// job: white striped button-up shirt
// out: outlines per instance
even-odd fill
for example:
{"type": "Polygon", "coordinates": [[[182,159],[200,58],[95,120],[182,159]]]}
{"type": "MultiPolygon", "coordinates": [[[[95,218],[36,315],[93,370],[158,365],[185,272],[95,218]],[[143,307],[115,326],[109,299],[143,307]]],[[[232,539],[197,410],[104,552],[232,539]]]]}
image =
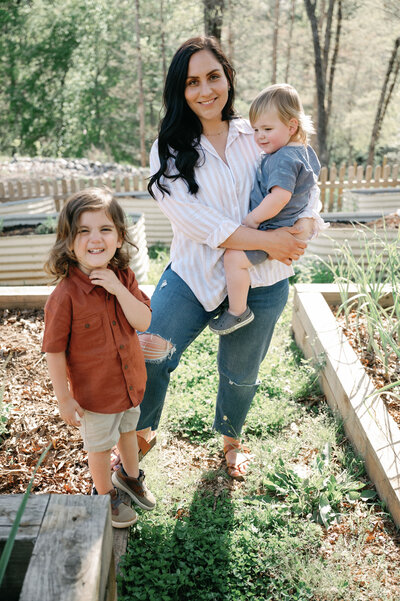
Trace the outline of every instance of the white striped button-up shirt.
{"type": "MultiPolygon", "coordinates": [[[[164,194],[153,184],[153,190],[160,207],[172,224],[173,236],[170,252],[171,268],[184,280],[207,311],[211,311],[219,305],[227,294],[223,260],[224,249],[219,247],[240,225],[249,211],[249,198],[254,179],[259,150],[254,140],[253,129],[245,119],[234,119],[229,122],[229,131],[225,152],[226,164],[221,158],[207,138],[203,135],[200,141],[200,155],[205,157],[200,160],[200,166],[195,168],[195,178],[200,188],[195,196],[190,194],[186,184],[182,178],[176,180],[166,179],[161,180],[169,190],[171,194],[164,194]]],[[[292,267],[275,260],[267,260],[262,263],[249,269],[252,288],[271,285],[294,274],[292,267]]],[[[150,155],[150,174],[157,172],[160,166],[157,140],[153,145],[150,155]]],[[[311,200],[310,205],[301,216],[314,216],[316,207],[311,205],[311,200]]],[[[176,171],[172,158],[169,167],[171,173],[176,171]]]]}

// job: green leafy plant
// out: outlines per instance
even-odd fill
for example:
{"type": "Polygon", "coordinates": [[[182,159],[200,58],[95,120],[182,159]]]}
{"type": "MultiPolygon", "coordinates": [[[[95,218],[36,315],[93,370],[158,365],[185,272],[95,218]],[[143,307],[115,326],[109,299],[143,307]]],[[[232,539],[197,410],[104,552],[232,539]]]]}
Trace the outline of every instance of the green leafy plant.
{"type": "MultiPolygon", "coordinates": [[[[362,227],[358,233],[361,251],[361,255],[358,259],[346,243],[340,248],[336,266],[331,261],[330,266],[334,279],[340,290],[341,300],[339,311],[343,313],[348,323],[350,312],[355,312],[359,324],[362,319],[366,329],[368,350],[373,353],[383,367],[386,375],[388,374],[390,359],[394,357],[400,361],[400,254],[398,250],[399,241],[389,241],[385,229],[382,235],[368,228],[362,227]],[[392,291],[393,304],[389,306],[383,306],[381,300],[387,294],[388,290],[392,291]],[[355,283],[357,290],[356,294],[352,289],[355,283]]],[[[360,328],[355,328],[360,342],[360,328]]],[[[390,387],[400,386],[399,381],[390,387]]]]}
{"type": "Polygon", "coordinates": [[[293,469],[288,467],[281,458],[278,462],[278,469],[267,474],[263,484],[264,489],[269,493],[285,499],[285,503],[289,505],[293,514],[301,516],[309,516],[316,522],[326,527],[340,520],[340,508],[343,501],[351,502],[360,499],[368,500],[376,496],[375,491],[366,490],[362,491],[367,486],[364,482],[356,480],[345,470],[336,475],[330,470],[330,448],[328,443],[324,450],[316,456],[310,470],[310,475],[303,477],[293,469]]]}
{"type": "Polygon", "coordinates": [[[57,229],[57,219],[53,217],[49,216],[44,222],[36,226],[35,231],[36,234],[48,234],[55,233],[57,229]]]}

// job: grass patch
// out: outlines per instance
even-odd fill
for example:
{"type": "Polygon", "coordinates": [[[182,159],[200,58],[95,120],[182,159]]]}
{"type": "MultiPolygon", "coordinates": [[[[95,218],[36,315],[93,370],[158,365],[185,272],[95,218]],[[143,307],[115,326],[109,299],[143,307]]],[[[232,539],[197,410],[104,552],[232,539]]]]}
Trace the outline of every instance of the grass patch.
{"type": "Polygon", "coordinates": [[[157,285],[158,282],[164,270],[168,263],[169,259],[169,248],[165,246],[161,245],[153,245],[148,248],[148,252],[150,260],[150,264],[147,279],[146,284],[153,285],[157,285]]]}
{"type": "Polygon", "coordinates": [[[140,515],[140,522],[133,528],[119,579],[119,600],[215,601],[366,601],[370,599],[393,601],[398,598],[400,552],[396,546],[395,529],[365,474],[363,465],[346,441],[341,425],[333,418],[318,388],[317,379],[320,366],[305,360],[290,337],[291,302],[290,301],[275,331],[267,358],[260,370],[260,384],[244,429],[244,436],[255,457],[245,483],[232,482],[224,473],[220,437],[211,429],[217,386],[216,364],[217,340],[207,329],[186,351],[179,367],[173,374],[159,433],[159,444],[143,462],[148,482],[159,503],[153,512],[140,515]],[[376,532],[391,553],[373,553],[376,532]]]}

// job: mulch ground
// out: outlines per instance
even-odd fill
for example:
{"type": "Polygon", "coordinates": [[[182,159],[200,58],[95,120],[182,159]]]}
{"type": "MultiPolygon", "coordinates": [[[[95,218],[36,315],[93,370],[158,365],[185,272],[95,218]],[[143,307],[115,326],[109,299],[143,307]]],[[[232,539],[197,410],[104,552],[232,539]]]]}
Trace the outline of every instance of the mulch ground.
{"type": "Polygon", "coordinates": [[[11,407],[6,435],[0,448],[0,462],[1,468],[0,493],[20,493],[25,492],[34,468],[43,449],[51,442],[52,446],[42,467],[36,475],[32,492],[80,493],[87,494],[91,488],[91,480],[88,471],[86,454],[83,450],[78,429],[66,425],[59,416],[48,373],[45,358],[40,349],[43,332],[43,311],[31,311],[6,310],[1,313],[0,336],[0,355],[2,366],[1,380],[4,387],[4,403],[11,403],[11,407]]]}
{"type": "MultiPolygon", "coordinates": [[[[357,315],[357,311],[350,311],[346,318],[343,314],[337,314],[337,308],[332,308],[338,322],[342,328],[351,346],[356,353],[368,375],[377,389],[400,382],[400,365],[398,357],[394,352],[387,354],[387,358],[386,367],[382,362],[381,357],[370,348],[369,339],[365,317],[357,315]]],[[[388,411],[396,423],[400,428],[400,384],[387,391],[380,394],[385,404],[388,411]]],[[[374,339],[379,342],[377,334],[374,339]]]]}

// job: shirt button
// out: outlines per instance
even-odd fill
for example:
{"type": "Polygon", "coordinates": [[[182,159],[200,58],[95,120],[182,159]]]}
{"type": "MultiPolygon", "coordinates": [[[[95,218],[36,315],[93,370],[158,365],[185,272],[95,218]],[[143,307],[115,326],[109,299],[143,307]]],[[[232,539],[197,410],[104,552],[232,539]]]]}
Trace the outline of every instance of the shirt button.
{"type": "Polygon", "coordinates": [[[125,370],[126,370],[130,367],[127,365],[124,366],[125,370]]]}
{"type": "Polygon", "coordinates": [[[112,322],[113,327],[114,326],[116,325],[116,321],[114,319],[112,322]]]}
{"type": "Polygon", "coordinates": [[[129,387],[129,390],[133,390],[133,386],[131,384],[129,387]]]}
{"type": "Polygon", "coordinates": [[[89,328],[90,326],[89,322],[88,324],[87,322],[85,325],[85,328],[89,328]]]}
{"type": "Polygon", "coordinates": [[[124,345],[122,344],[119,346],[120,350],[124,349],[124,345]]]}

